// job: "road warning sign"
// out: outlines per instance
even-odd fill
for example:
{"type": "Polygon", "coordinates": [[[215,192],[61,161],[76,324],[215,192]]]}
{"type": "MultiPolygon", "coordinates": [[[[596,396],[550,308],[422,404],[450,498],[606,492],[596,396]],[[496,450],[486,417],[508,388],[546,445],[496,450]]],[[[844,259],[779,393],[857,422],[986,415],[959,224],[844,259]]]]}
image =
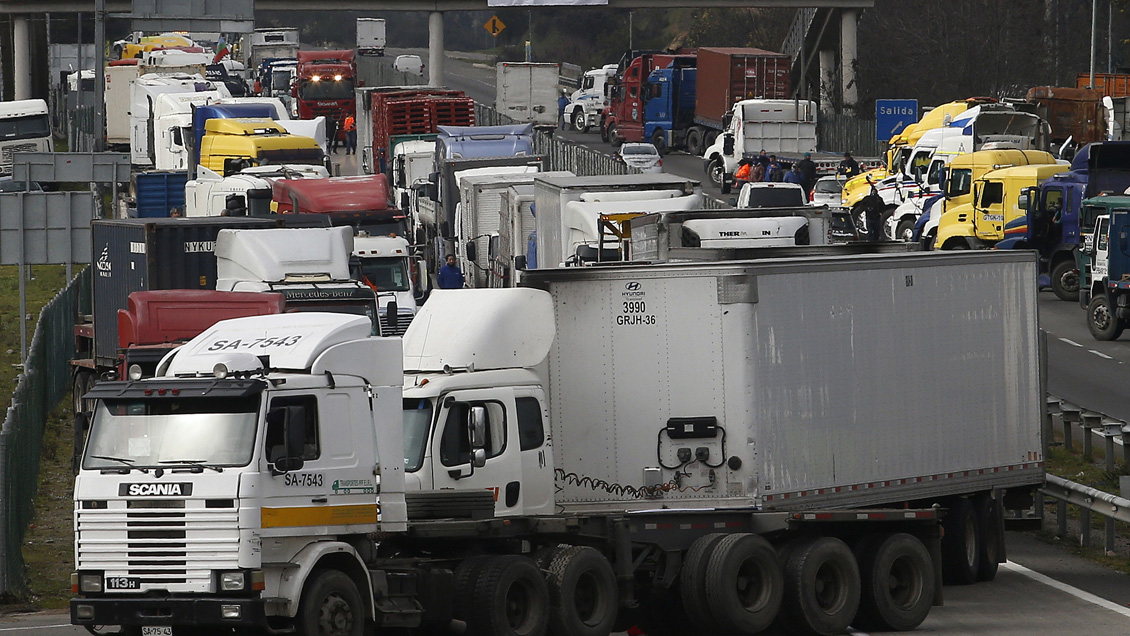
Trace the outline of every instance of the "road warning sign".
{"type": "Polygon", "coordinates": [[[492,36],[496,37],[500,34],[502,30],[506,28],[504,23],[496,16],[492,16],[484,25],[484,27],[492,36]]]}

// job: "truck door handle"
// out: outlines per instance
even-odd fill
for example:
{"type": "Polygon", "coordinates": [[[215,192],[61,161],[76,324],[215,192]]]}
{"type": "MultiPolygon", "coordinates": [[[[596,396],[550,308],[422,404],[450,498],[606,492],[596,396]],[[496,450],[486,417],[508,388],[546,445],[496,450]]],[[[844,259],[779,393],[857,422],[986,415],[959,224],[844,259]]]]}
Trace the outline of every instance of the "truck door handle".
{"type": "Polygon", "coordinates": [[[315,497],[310,500],[314,503],[326,503],[328,502],[328,498],[326,497],[315,497]]]}

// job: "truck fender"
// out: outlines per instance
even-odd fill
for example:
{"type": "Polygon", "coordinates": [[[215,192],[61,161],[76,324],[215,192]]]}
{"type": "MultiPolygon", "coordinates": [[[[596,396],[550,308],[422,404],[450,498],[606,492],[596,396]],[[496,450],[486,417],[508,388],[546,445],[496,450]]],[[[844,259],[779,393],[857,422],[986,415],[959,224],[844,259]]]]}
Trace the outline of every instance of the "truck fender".
{"type": "Polygon", "coordinates": [[[342,571],[353,579],[366,606],[366,612],[371,620],[376,620],[372,584],[367,570],[360,556],[354,548],[348,544],[334,541],[324,541],[309,544],[289,561],[279,577],[278,598],[282,600],[280,615],[290,618],[296,617],[305,583],[314,570],[324,567],[342,571]]]}

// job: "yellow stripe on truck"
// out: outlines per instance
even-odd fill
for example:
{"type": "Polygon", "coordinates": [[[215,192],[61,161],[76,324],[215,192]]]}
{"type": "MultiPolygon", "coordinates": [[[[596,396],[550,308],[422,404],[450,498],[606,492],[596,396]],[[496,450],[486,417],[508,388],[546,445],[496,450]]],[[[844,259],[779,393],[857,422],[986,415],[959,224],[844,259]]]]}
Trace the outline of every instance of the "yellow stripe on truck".
{"type": "Polygon", "coordinates": [[[307,507],[261,508],[261,528],[316,526],[364,524],[375,524],[377,520],[378,506],[374,504],[362,504],[358,505],[346,505],[307,507]]]}

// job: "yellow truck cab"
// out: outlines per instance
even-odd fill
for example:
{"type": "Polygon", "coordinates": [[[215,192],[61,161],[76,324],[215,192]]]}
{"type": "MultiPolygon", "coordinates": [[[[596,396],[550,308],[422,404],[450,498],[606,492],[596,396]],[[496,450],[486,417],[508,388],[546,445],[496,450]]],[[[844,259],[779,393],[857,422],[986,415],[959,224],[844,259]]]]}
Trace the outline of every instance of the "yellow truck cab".
{"type": "Polygon", "coordinates": [[[292,164],[325,165],[325,155],[314,138],[289,133],[277,122],[264,118],[207,119],[201,143],[199,165],[225,176],[235,174],[244,168],[262,165],[292,164]]]}
{"type": "Polygon", "coordinates": [[[1006,223],[1026,214],[1027,206],[1027,189],[1035,186],[1053,175],[1070,170],[1070,166],[1064,163],[1044,163],[1003,168],[989,171],[973,182],[970,200],[949,210],[941,217],[938,229],[936,243],[942,250],[981,248],[989,248],[1004,238],[1003,229],[1006,223]]]}

